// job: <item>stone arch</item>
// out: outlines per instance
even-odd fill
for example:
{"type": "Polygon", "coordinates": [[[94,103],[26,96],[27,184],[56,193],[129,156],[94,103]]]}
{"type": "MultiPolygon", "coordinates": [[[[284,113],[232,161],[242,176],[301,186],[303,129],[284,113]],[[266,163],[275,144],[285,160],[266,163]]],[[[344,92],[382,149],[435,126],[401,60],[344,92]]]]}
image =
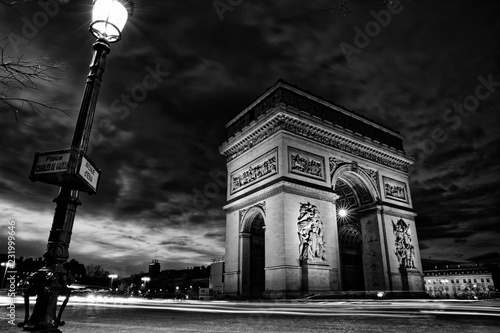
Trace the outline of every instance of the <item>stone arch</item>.
{"type": "Polygon", "coordinates": [[[255,205],[246,210],[242,211],[241,212],[241,216],[240,233],[247,233],[251,232],[251,230],[252,224],[255,218],[256,217],[260,214],[264,220],[265,222],[266,214],[266,213],[263,205],[255,205]]]}
{"type": "Polygon", "coordinates": [[[347,163],[341,165],[335,169],[332,175],[331,179],[332,183],[332,187],[335,192],[336,188],[337,182],[340,179],[349,179],[351,184],[351,185],[355,185],[357,189],[361,189],[364,187],[370,194],[374,203],[381,199],[380,191],[376,185],[376,179],[373,179],[364,169],[359,167],[356,163],[347,163]]]}
{"type": "Polygon", "coordinates": [[[265,232],[266,220],[265,206],[261,205],[256,205],[246,210],[240,211],[241,215],[240,236],[240,256],[241,278],[240,290],[242,298],[260,298],[265,290],[265,232]]]}
{"type": "Polygon", "coordinates": [[[365,256],[368,251],[366,242],[369,237],[375,237],[366,228],[363,221],[365,213],[360,213],[364,208],[372,206],[380,201],[380,192],[377,187],[376,178],[377,175],[375,171],[371,175],[355,163],[346,163],[338,167],[332,174],[332,187],[335,193],[339,196],[336,201],[336,209],[345,208],[348,212],[348,216],[344,217],[338,215],[335,217],[338,231],[339,251],[339,256],[341,289],[348,292],[363,292],[369,289],[368,282],[369,266],[370,259],[365,256]]]}
{"type": "Polygon", "coordinates": [[[343,224],[339,227],[339,242],[340,246],[352,247],[353,248],[360,246],[362,241],[361,236],[361,228],[359,222],[351,222],[343,224]]]}

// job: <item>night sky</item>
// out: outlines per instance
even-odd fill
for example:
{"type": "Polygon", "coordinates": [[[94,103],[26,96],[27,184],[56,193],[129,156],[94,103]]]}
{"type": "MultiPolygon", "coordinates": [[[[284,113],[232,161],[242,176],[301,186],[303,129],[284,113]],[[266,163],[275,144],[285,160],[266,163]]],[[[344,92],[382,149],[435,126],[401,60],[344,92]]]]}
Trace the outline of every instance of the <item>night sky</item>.
{"type": "MultiPolygon", "coordinates": [[[[217,149],[225,140],[225,124],[281,78],[297,86],[402,133],[405,150],[417,159],[411,174],[411,187],[422,259],[462,262],[500,262],[500,174],[499,129],[500,111],[500,3],[496,1],[463,1],[401,0],[401,6],[379,30],[371,30],[368,40],[356,37],[375,17],[369,12],[388,10],[382,0],[352,0],[343,19],[336,10],[323,10],[337,6],[333,1],[321,0],[248,0],[219,14],[212,0],[154,1],[141,0],[124,30],[122,41],[112,44],[94,122],[90,157],[102,171],[98,196],[81,195],[69,256],[85,264],[99,264],[121,276],[146,269],[156,253],[163,270],[210,264],[210,259],[224,255],[226,185],[222,185],[200,199],[206,185],[225,176],[225,159],[217,149]],[[140,90],[146,77],[157,71],[156,81],[150,79],[147,96],[127,97],[140,90]]],[[[71,141],[95,39],[88,31],[92,0],[74,0],[58,6],[58,10],[27,37],[25,25],[40,17],[41,6],[36,0],[16,7],[20,14],[0,4],[0,37],[15,34],[23,39],[5,49],[8,53],[26,58],[49,57],[51,62],[66,64],[56,85],[40,84],[40,91],[24,90],[15,93],[45,102],[55,101],[68,112],[45,110],[36,114],[19,112],[17,123],[12,112],[0,104],[0,235],[3,248],[9,220],[16,220],[16,256],[42,256],[52,221],[58,187],[28,180],[35,152],[68,148],[71,141]]]]}

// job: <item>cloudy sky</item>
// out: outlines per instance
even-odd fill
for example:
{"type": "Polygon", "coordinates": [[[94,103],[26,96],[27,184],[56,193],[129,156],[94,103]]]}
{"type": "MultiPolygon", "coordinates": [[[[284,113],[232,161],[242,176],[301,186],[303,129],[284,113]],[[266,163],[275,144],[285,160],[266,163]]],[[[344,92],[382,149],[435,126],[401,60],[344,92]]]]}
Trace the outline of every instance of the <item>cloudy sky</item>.
{"type": "MultiPolygon", "coordinates": [[[[410,178],[422,257],[433,260],[500,262],[499,191],[500,22],[498,1],[463,1],[401,0],[402,7],[385,19],[384,27],[370,31],[366,40],[358,32],[377,25],[373,14],[387,9],[382,0],[352,0],[346,18],[339,17],[332,0],[247,0],[236,6],[221,7],[229,1],[220,0],[218,13],[212,0],[156,1],[139,0],[123,35],[123,40],[111,46],[93,128],[91,159],[103,170],[97,197],[82,194],[73,232],[69,256],[87,264],[101,264],[108,270],[123,275],[147,269],[156,252],[164,270],[210,263],[210,259],[224,255],[225,186],[216,187],[219,193],[201,201],[196,193],[225,173],[225,160],[217,150],[225,138],[225,124],[280,78],[401,132],[407,152],[417,159],[410,178]],[[157,72],[157,82],[149,81],[147,96],[127,99],[127,95],[140,90],[150,72],[157,72]]],[[[55,206],[52,200],[57,194],[58,187],[28,180],[35,151],[61,150],[70,144],[92,52],[93,37],[87,30],[91,15],[91,0],[60,1],[55,11],[45,15],[40,1],[32,1],[16,7],[19,13],[0,5],[0,36],[12,36],[2,41],[6,54],[27,58],[49,57],[51,62],[66,64],[56,85],[41,84],[39,92],[25,90],[18,93],[46,102],[55,101],[68,112],[19,113],[18,123],[10,110],[0,105],[0,234],[4,245],[8,221],[15,220],[18,239],[16,256],[41,256],[45,249],[55,206]]]]}

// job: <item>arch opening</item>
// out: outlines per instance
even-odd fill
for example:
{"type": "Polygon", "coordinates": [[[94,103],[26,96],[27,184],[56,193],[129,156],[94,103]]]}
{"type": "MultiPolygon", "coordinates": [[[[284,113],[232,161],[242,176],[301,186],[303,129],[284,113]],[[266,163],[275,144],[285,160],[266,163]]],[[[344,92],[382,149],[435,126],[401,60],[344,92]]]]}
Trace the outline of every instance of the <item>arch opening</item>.
{"type": "Polygon", "coordinates": [[[265,226],[262,214],[257,214],[251,223],[250,234],[250,270],[249,274],[250,280],[250,294],[251,298],[260,298],[265,290],[265,226]]]}
{"type": "Polygon", "coordinates": [[[351,171],[344,171],[335,179],[334,188],[334,192],[340,196],[336,202],[338,235],[339,239],[339,245],[341,290],[346,291],[365,291],[366,289],[364,274],[363,246],[363,235],[361,221],[358,211],[367,205],[374,203],[375,199],[370,190],[362,180],[359,175],[351,171]]]}
{"type": "Polygon", "coordinates": [[[247,211],[241,221],[240,242],[240,255],[241,279],[239,293],[242,298],[261,298],[265,288],[265,211],[260,207],[254,206],[247,211]]]}

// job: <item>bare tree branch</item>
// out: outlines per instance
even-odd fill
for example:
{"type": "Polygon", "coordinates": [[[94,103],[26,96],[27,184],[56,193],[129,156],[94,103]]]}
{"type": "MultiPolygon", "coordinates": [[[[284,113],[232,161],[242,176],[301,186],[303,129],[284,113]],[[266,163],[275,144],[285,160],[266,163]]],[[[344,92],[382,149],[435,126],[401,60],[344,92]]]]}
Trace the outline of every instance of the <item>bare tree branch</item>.
{"type": "Polygon", "coordinates": [[[14,7],[15,5],[24,4],[27,2],[29,2],[32,0],[20,0],[16,1],[10,0],[0,0],[0,4],[4,4],[3,5],[8,7],[14,11],[18,14],[22,16],[22,14],[14,7]]]}
{"type": "Polygon", "coordinates": [[[34,100],[20,96],[20,93],[30,90],[40,90],[40,86],[44,84],[54,84],[62,78],[61,74],[63,71],[64,63],[50,63],[48,57],[42,57],[35,59],[23,59],[25,58],[10,55],[6,50],[9,44],[8,36],[0,40],[0,113],[4,108],[9,110],[13,113],[15,121],[22,123],[20,115],[36,116],[36,114],[44,109],[60,111],[67,114],[67,110],[61,108],[56,105],[58,101],[44,102],[34,100]]]}
{"type": "Polygon", "coordinates": [[[328,8],[327,8],[324,10],[331,11],[337,10],[340,18],[342,18],[346,16],[350,12],[347,7],[348,3],[352,0],[332,0],[336,5],[336,7],[328,8]]]}
{"type": "MultiPolygon", "coordinates": [[[[336,6],[331,8],[325,8],[325,10],[330,11],[338,11],[339,17],[344,18],[348,13],[349,15],[350,11],[347,6],[353,0],[330,0],[334,2],[336,6]]],[[[400,0],[383,0],[383,3],[380,5],[384,5],[389,8],[393,8],[395,9],[401,6],[400,0]]]]}

